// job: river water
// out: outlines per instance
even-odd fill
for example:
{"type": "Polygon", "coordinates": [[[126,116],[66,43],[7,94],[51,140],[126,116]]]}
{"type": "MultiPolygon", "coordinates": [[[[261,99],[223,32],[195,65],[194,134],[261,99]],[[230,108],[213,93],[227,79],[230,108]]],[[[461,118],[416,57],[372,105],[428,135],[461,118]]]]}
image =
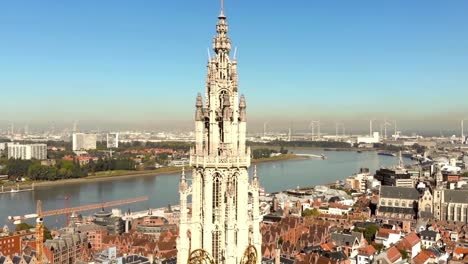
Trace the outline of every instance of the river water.
{"type": "MultiPolygon", "coordinates": [[[[129,178],[117,178],[113,180],[105,180],[86,183],[78,183],[37,188],[35,191],[29,192],[6,194],[0,194],[0,227],[7,223],[7,216],[34,213],[36,209],[36,200],[41,199],[43,203],[43,210],[49,210],[62,208],[66,206],[65,196],[71,197],[68,202],[70,207],[149,195],[149,201],[135,204],[123,205],[120,209],[125,210],[140,211],[149,208],[157,208],[178,203],[178,185],[179,177],[173,174],[166,175],[148,176],[129,178]]],[[[379,156],[376,152],[332,151],[300,150],[291,150],[296,153],[319,154],[326,154],[327,160],[315,159],[294,160],[262,163],[257,165],[257,170],[261,185],[269,192],[273,192],[295,187],[317,185],[333,182],[351,175],[363,167],[369,168],[372,172],[383,166],[390,166],[397,163],[397,157],[379,156]]],[[[65,216],[58,216],[45,219],[46,225],[52,228],[57,228],[63,226],[65,222],[65,216]]],[[[84,212],[85,215],[93,212],[84,212]]]]}

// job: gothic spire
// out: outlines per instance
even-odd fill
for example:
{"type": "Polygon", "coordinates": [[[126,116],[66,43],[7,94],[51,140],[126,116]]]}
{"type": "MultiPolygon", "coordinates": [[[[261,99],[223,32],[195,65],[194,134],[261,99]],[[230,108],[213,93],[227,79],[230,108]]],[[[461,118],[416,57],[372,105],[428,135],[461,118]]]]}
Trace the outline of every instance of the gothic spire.
{"type": "Polygon", "coordinates": [[[224,0],[221,0],[221,9],[220,14],[218,17],[218,22],[216,28],[217,34],[218,35],[214,37],[213,44],[213,48],[216,53],[217,54],[221,53],[219,52],[228,53],[231,49],[231,41],[229,37],[227,36],[228,28],[226,17],[224,13],[224,0]]]}

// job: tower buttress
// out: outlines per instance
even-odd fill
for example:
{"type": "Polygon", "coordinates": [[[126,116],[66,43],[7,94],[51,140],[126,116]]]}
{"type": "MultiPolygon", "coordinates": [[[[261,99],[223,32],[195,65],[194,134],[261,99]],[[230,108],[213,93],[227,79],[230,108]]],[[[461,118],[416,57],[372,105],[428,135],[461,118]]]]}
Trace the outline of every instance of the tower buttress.
{"type": "Polygon", "coordinates": [[[180,263],[186,263],[188,259],[190,244],[188,235],[189,225],[188,217],[187,198],[191,191],[191,189],[186,181],[185,171],[183,167],[179,185],[180,203],[179,235],[177,239],[177,247],[178,251],[177,256],[178,262],[180,258],[180,263]]]}

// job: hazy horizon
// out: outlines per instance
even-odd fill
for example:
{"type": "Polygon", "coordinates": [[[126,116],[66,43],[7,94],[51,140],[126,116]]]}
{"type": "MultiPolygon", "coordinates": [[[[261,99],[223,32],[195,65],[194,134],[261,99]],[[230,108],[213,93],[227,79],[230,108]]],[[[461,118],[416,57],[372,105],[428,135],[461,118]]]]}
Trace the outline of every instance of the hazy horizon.
{"type": "MultiPolygon", "coordinates": [[[[468,53],[467,2],[462,0],[446,2],[428,1],[395,1],[383,3],[369,0],[356,3],[337,1],[226,1],[226,12],[233,46],[238,47],[239,75],[239,92],[246,95],[249,131],[263,131],[263,123],[268,122],[271,130],[307,130],[310,120],[322,120],[322,132],[335,133],[335,122],[344,122],[348,132],[366,132],[369,119],[398,120],[398,129],[420,133],[458,132],[461,118],[468,118],[468,53]]],[[[59,128],[72,127],[75,119],[83,129],[140,130],[192,130],[196,94],[205,92],[207,49],[211,44],[219,11],[219,1],[191,1],[183,0],[147,2],[141,1],[124,2],[87,0],[65,3],[45,0],[39,1],[5,2],[0,7],[0,34],[5,41],[0,42],[0,89],[1,93],[0,128],[6,129],[13,122],[18,129],[25,125],[47,129],[53,125],[59,128]]],[[[381,130],[377,120],[374,131],[381,130]]]]}
{"type": "MultiPolygon", "coordinates": [[[[143,131],[152,132],[192,132],[194,128],[193,120],[188,119],[186,120],[171,120],[149,121],[145,123],[120,122],[77,120],[77,131],[82,132],[97,132],[95,131],[108,132],[143,131]]],[[[456,120],[446,120],[438,124],[440,126],[428,125],[426,120],[397,120],[397,130],[402,132],[407,135],[415,134],[427,136],[445,136],[460,135],[460,121],[456,120]]],[[[269,119],[269,120],[249,119],[247,129],[249,133],[263,134],[265,122],[267,133],[271,132],[278,133],[288,133],[290,128],[296,134],[311,133],[310,120],[299,120],[293,121],[269,119]]],[[[53,130],[55,132],[72,131],[74,122],[8,122],[0,120],[0,132],[10,131],[12,123],[16,133],[23,133],[25,125],[31,133],[51,132],[53,130]]],[[[339,134],[343,134],[343,123],[346,135],[369,134],[369,120],[360,120],[321,120],[321,134],[335,135],[337,122],[339,125],[339,134]]],[[[375,120],[373,123],[373,131],[376,132],[384,131],[383,126],[384,120],[375,120]]],[[[394,120],[388,119],[387,133],[390,137],[394,132],[394,120]]],[[[317,133],[317,126],[315,126],[314,132],[317,133]]]]}

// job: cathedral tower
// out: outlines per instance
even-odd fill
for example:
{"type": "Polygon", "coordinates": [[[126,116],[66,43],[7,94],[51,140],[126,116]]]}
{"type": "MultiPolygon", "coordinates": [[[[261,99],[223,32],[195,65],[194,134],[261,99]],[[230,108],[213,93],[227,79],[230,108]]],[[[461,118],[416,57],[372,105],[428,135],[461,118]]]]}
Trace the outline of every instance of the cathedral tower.
{"type": "Polygon", "coordinates": [[[190,164],[192,168],[192,186],[189,187],[183,174],[180,185],[181,209],[180,226],[178,244],[178,264],[186,264],[191,252],[201,249],[213,259],[215,263],[224,264],[238,264],[245,261],[243,257],[246,252],[250,252],[250,256],[255,255],[257,259],[247,263],[260,263],[261,255],[261,243],[259,207],[259,184],[256,172],[251,182],[249,182],[248,169],[250,165],[250,150],[246,145],[246,101],[244,95],[239,98],[238,91],[237,60],[230,57],[231,47],[231,41],[228,35],[228,23],[222,6],[216,29],[217,34],[213,39],[213,48],[215,55],[209,58],[207,68],[206,89],[204,99],[200,93],[196,98],[195,121],[195,145],[190,154],[190,164]],[[188,216],[187,203],[187,195],[192,195],[192,204],[191,217],[188,216]],[[249,210],[249,196],[251,201],[251,210],[249,210]]]}

